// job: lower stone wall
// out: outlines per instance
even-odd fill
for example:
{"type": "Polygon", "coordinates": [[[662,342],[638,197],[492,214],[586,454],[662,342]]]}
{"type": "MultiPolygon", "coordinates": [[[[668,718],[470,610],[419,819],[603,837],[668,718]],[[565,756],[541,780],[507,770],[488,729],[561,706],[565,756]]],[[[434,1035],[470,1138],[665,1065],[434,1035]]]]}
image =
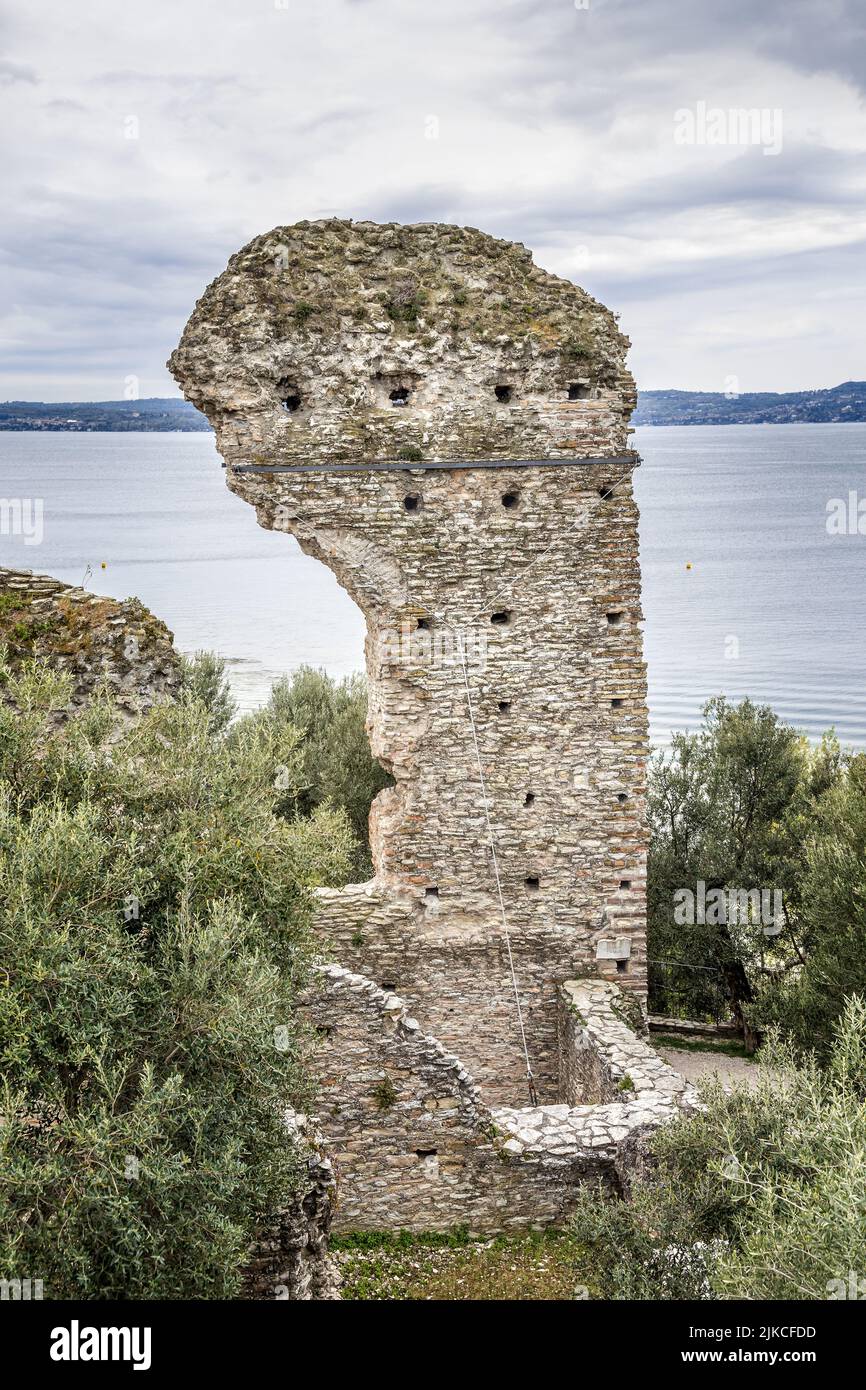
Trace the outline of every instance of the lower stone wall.
{"type": "Polygon", "coordinates": [[[617,1147],[633,1128],[668,1120],[686,1100],[687,1084],[620,1022],[612,1008],[618,992],[604,981],[579,981],[568,986],[570,1002],[591,1025],[583,1030],[591,1048],[609,1031],[606,1066],[619,1066],[619,1053],[628,1058],[633,1089],[619,1089],[617,1102],[599,1105],[552,1104],[529,1108],[488,1108],[463,1064],[420,1028],[402,999],[343,967],[324,967],[304,1010],[320,1043],[311,1050],[311,1062],[320,1084],[317,1121],[338,1178],[334,1230],[445,1230],[461,1225],[480,1235],[558,1224],[566,1220],[580,1184],[591,1181],[616,1191],[617,1147]]]}
{"type": "Polygon", "coordinates": [[[559,1028],[559,1101],[568,1106],[611,1102],[618,1098],[614,1079],[606,1059],[594,1048],[583,1017],[563,987],[558,994],[559,1028]]]}
{"type": "Polygon", "coordinates": [[[302,1179],[291,1201],[255,1243],[245,1277],[243,1297],[250,1300],[307,1301],[339,1298],[340,1279],[336,1264],[328,1255],[328,1239],[331,1227],[336,1184],[331,1162],[320,1153],[315,1145],[308,1147],[302,1132],[303,1120],[290,1111],[287,1115],[287,1128],[293,1141],[300,1144],[304,1150],[302,1179]]]}
{"type": "Polygon", "coordinates": [[[612,984],[599,980],[565,981],[559,991],[560,1100],[568,1104],[604,1103],[626,1098],[629,1094],[661,1096],[680,1093],[685,1085],[681,1077],[669,1067],[632,1025],[637,1004],[637,1020],[643,1025],[643,1014],[633,996],[626,998],[612,984]]]}
{"type": "MultiPolygon", "coordinates": [[[[468,1068],[488,1105],[520,1105],[528,1100],[524,1060],[517,1020],[510,964],[499,918],[467,920],[466,915],[430,912],[416,902],[379,894],[372,884],[317,892],[317,927],[329,956],[403,999],[425,1033],[433,1035],[468,1068]]],[[[618,974],[616,960],[596,961],[596,944],[610,929],[601,922],[580,933],[552,921],[522,926],[512,933],[512,951],[532,1069],[540,1099],[552,1103],[560,1099],[559,992],[562,980],[597,973],[642,996],[646,975],[643,932],[635,932],[627,975],[618,974]]],[[[628,934],[621,922],[616,935],[628,934]]]]}

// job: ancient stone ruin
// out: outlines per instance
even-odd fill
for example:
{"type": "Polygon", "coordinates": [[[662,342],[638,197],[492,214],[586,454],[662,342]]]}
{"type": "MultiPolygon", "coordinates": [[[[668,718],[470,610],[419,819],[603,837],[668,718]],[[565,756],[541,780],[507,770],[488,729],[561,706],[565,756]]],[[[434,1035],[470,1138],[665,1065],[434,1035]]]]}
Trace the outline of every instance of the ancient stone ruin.
{"type": "Polygon", "coordinates": [[[34,660],[69,679],[69,702],[62,716],[83,708],[100,689],[110,693],[122,718],[132,720],[159,701],[177,696],[181,685],[181,659],[173,645],[172,632],[136,598],[120,601],[96,595],[83,588],[28,571],[0,568],[0,646],[13,673],[34,660]]]}
{"type": "Polygon", "coordinates": [[[627,445],[635,392],[615,316],[581,289],[538,268],[525,248],[462,227],[321,221],[276,229],[245,246],[200,299],[169,365],[186,395],[213,423],[231,490],[255,506],[260,525],[293,534],[304,550],[326,563],[366,616],[370,744],[394,779],[372,810],[373,881],[318,894],[323,956],[339,966],[322,976],[309,1008],[322,1040],[314,1061],[322,1079],[321,1127],[341,1180],[339,1224],[428,1226],[470,1218],[482,1229],[556,1218],[571,1174],[613,1175],[618,1140],[658,1102],[668,1110],[684,1088],[616,1014],[617,985],[639,1010],[645,993],[645,776],[647,725],[636,510],[630,478],[639,458],[627,445]],[[611,993],[590,996],[596,1021],[603,1001],[615,1030],[574,1025],[565,1001],[595,978],[611,993]],[[539,1191],[538,1168],[548,1161],[542,1130],[555,1136],[556,1195],[539,1191]],[[617,1110],[590,1130],[562,1113],[593,1104],[617,1110]],[[652,1079],[627,1115],[635,1068],[652,1079]]]}

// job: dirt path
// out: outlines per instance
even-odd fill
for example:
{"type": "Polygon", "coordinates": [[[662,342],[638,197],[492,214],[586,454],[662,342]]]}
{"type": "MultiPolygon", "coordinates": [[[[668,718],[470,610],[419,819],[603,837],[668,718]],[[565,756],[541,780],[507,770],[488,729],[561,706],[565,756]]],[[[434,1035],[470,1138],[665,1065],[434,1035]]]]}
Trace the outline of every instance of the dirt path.
{"type": "Polygon", "coordinates": [[[708,1051],[693,1051],[674,1048],[658,1047],[659,1053],[664,1060],[690,1082],[716,1074],[725,1085],[744,1084],[753,1088],[756,1084],[759,1071],[757,1063],[745,1058],[708,1051]]]}

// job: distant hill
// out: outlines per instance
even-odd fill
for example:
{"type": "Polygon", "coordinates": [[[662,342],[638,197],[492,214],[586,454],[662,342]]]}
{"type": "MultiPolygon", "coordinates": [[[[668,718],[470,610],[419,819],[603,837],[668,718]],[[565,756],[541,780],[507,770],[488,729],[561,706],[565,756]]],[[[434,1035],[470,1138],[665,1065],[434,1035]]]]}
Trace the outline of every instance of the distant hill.
{"type": "Polygon", "coordinates": [[[724,393],[657,390],[640,392],[632,423],[636,425],[699,425],[866,421],[866,382],[850,381],[829,389],[786,393],[744,393],[728,400],[724,393]]]}
{"type": "Polygon", "coordinates": [[[209,431],[210,426],[205,416],[189,403],[179,398],[148,398],[134,401],[121,400],[75,403],[53,403],[13,401],[0,404],[0,430],[29,431],[209,431]]]}
{"type": "MultiPolygon", "coordinates": [[[[728,400],[723,393],[670,390],[641,391],[632,423],[636,425],[706,425],[813,422],[866,422],[866,382],[850,381],[830,389],[787,393],[745,393],[728,400]]],[[[150,398],[134,401],[51,403],[15,401],[0,404],[0,430],[34,431],[203,431],[211,429],[206,417],[191,404],[179,398],[150,398]]]]}

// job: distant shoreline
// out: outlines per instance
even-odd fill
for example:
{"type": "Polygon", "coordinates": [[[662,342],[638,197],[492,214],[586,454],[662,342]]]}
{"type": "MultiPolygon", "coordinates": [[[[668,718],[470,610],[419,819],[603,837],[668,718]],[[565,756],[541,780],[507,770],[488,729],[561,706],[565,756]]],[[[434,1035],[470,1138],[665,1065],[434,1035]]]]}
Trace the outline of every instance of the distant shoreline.
{"type": "Polygon", "coordinates": [[[665,390],[639,392],[637,407],[632,418],[634,426],[663,425],[726,425],[731,424],[866,423],[866,382],[849,381],[825,390],[778,393],[739,393],[732,390],[726,393],[696,392],[665,390]]]}
{"type": "MultiPolygon", "coordinates": [[[[81,426],[73,427],[65,425],[33,427],[0,424],[0,432],[23,434],[42,434],[47,433],[70,434],[115,434],[119,435],[149,433],[175,434],[214,433],[210,425],[203,427],[193,425],[141,426],[81,426]]],[[[844,419],[730,420],[682,420],[636,419],[632,417],[631,424],[636,428],[660,428],[736,426],[747,427],[785,425],[823,425],[830,424],[849,425],[866,423],[866,419],[844,419]]]]}
{"type": "MultiPolygon", "coordinates": [[[[822,390],[781,393],[694,392],[678,390],[651,390],[639,392],[637,406],[631,422],[634,427],[749,424],[866,423],[866,382],[850,381],[822,390]]],[[[11,401],[0,404],[0,431],[38,433],[212,432],[206,416],[186,400],[175,398],[147,398],[133,401],[73,402],[39,402],[11,401]]]]}

